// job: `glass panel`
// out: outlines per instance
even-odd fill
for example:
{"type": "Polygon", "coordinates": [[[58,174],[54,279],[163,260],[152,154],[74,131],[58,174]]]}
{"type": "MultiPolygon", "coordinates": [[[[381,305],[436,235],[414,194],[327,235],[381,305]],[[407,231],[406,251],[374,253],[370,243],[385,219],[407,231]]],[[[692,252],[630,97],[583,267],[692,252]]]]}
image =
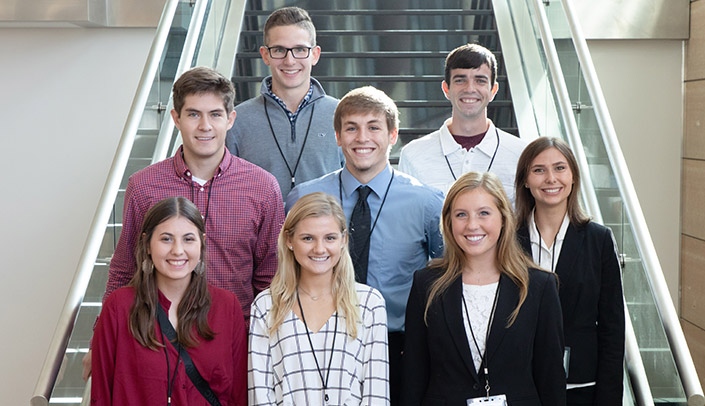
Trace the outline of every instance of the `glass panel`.
{"type": "MultiPolygon", "coordinates": [[[[612,229],[625,264],[623,271],[625,297],[630,318],[633,325],[654,401],[658,404],[686,404],[686,398],[653,294],[629,220],[622,194],[618,187],[596,116],[574,45],[571,39],[566,17],[561,2],[553,1],[548,5],[544,5],[571,103],[573,117],[577,126],[592,181],[594,190],[583,190],[584,194],[595,193],[602,221],[612,229]]],[[[534,1],[528,0],[524,2],[509,2],[519,47],[522,51],[522,65],[537,124],[543,135],[562,134],[565,138],[567,124],[560,118],[561,124],[553,123],[553,109],[558,109],[557,92],[553,87],[545,56],[538,35],[538,16],[534,15],[534,1]]],[[[627,394],[630,388],[625,386],[627,394]]]]}
{"type": "Polygon", "coordinates": [[[102,299],[107,280],[109,260],[114,251],[121,228],[124,192],[129,176],[150,164],[160,128],[168,113],[165,109],[168,103],[171,89],[192,15],[192,7],[187,0],[178,4],[159,67],[143,112],[133,146],[103,239],[90,281],[76,319],[71,337],[68,344],[62,365],[49,404],[80,405],[86,385],[82,379],[82,360],[88,349],[95,321],[100,311],[102,299]]]}

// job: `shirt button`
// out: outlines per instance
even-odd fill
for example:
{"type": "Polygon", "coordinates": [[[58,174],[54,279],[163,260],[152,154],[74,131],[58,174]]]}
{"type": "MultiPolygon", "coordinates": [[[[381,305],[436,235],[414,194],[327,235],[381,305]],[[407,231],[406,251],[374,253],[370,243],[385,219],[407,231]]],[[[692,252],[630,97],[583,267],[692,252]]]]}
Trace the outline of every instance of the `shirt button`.
{"type": "Polygon", "coordinates": [[[190,171],[186,171],[186,175],[188,176],[192,176],[191,175],[190,171]]]}
{"type": "Polygon", "coordinates": [[[200,191],[203,192],[204,190],[203,186],[202,188],[201,186],[200,191]]]}
{"type": "Polygon", "coordinates": [[[475,390],[478,390],[479,388],[479,384],[475,383],[473,386],[474,391],[475,390]]]}

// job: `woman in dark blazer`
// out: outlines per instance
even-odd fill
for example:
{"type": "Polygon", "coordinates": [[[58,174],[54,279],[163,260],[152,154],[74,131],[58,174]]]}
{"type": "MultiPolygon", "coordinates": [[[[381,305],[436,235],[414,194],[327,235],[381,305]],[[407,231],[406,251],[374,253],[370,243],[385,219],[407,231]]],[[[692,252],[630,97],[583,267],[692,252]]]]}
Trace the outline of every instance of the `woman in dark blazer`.
{"type": "Polygon", "coordinates": [[[425,269],[415,273],[406,313],[402,405],[467,405],[468,399],[485,399],[489,396],[506,395],[506,402],[481,404],[536,405],[565,405],[565,374],[562,363],[563,345],[562,323],[555,276],[550,273],[532,268],[533,264],[522,252],[515,237],[516,227],[510,203],[497,177],[492,174],[470,172],[460,177],[449,190],[442,210],[442,225],[445,248],[444,256],[434,261],[425,269]]]}
{"type": "Polygon", "coordinates": [[[568,366],[567,401],[569,405],[622,405],[625,326],[621,274],[613,236],[608,228],[590,221],[581,209],[578,200],[580,185],[580,173],[573,153],[564,141],[554,138],[540,137],[526,147],[518,162],[516,178],[516,210],[519,227],[518,234],[521,245],[537,264],[556,273],[559,279],[559,294],[562,307],[566,350],[565,361],[568,366]]]}

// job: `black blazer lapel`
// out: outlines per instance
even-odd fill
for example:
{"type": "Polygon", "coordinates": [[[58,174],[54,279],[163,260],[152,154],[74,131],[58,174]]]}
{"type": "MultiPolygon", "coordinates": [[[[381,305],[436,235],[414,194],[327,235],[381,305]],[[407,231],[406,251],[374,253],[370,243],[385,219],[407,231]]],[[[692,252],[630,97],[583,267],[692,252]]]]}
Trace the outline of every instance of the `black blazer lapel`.
{"type": "Polygon", "coordinates": [[[486,345],[486,356],[489,361],[494,355],[507,331],[506,327],[510,316],[514,310],[518,302],[519,293],[517,287],[508,276],[500,275],[499,297],[497,303],[488,341],[486,345]]]}
{"type": "MultiPolygon", "coordinates": [[[[576,276],[576,272],[582,272],[582,267],[577,264],[579,256],[574,254],[582,251],[582,247],[585,239],[585,231],[584,227],[576,227],[572,224],[569,224],[561,249],[555,271],[558,276],[559,289],[562,284],[569,283],[575,280],[576,276]]],[[[564,315],[564,320],[570,320],[579,297],[565,297],[571,295],[560,295],[561,304],[564,315]]]]}
{"type": "Polygon", "coordinates": [[[479,383],[477,372],[474,366],[466,332],[464,326],[464,320],[462,308],[462,278],[458,277],[448,288],[446,292],[442,295],[441,303],[447,324],[453,340],[460,356],[465,366],[475,381],[479,383]]]}

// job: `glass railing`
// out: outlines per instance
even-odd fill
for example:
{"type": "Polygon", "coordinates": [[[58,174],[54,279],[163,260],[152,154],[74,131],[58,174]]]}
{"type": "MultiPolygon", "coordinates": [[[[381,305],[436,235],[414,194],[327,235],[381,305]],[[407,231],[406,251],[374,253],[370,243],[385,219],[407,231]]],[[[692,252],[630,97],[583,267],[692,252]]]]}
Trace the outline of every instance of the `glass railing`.
{"type": "Polygon", "coordinates": [[[625,163],[585,44],[568,3],[557,1],[526,0],[522,1],[494,1],[503,49],[514,53],[513,58],[505,55],[506,63],[521,62],[520,66],[507,67],[513,93],[526,102],[514,104],[522,134],[526,135],[524,128],[536,128],[536,135],[561,136],[567,140],[577,155],[586,181],[583,190],[583,203],[594,219],[613,229],[623,263],[624,292],[627,312],[627,369],[631,379],[624,392],[638,404],[703,404],[702,391],[672,302],[625,163]]]}
{"type": "Polygon", "coordinates": [[[121,230],[124,191],[129,177],[135,172],[166,157],[181,142],[169,114],[172,105],[171,88],[175,79],[185,70],[196,65],[213,66],[227,76],[231,74],[245,0],[167,0],[120,142],[75,275],[31,401],[34,406],[53,404],[75,405],[86,404],[88,387],[82,379],[82,359],[88,350],[94,322],[99,313],[106,284],[109,264],[121,230]]]}

